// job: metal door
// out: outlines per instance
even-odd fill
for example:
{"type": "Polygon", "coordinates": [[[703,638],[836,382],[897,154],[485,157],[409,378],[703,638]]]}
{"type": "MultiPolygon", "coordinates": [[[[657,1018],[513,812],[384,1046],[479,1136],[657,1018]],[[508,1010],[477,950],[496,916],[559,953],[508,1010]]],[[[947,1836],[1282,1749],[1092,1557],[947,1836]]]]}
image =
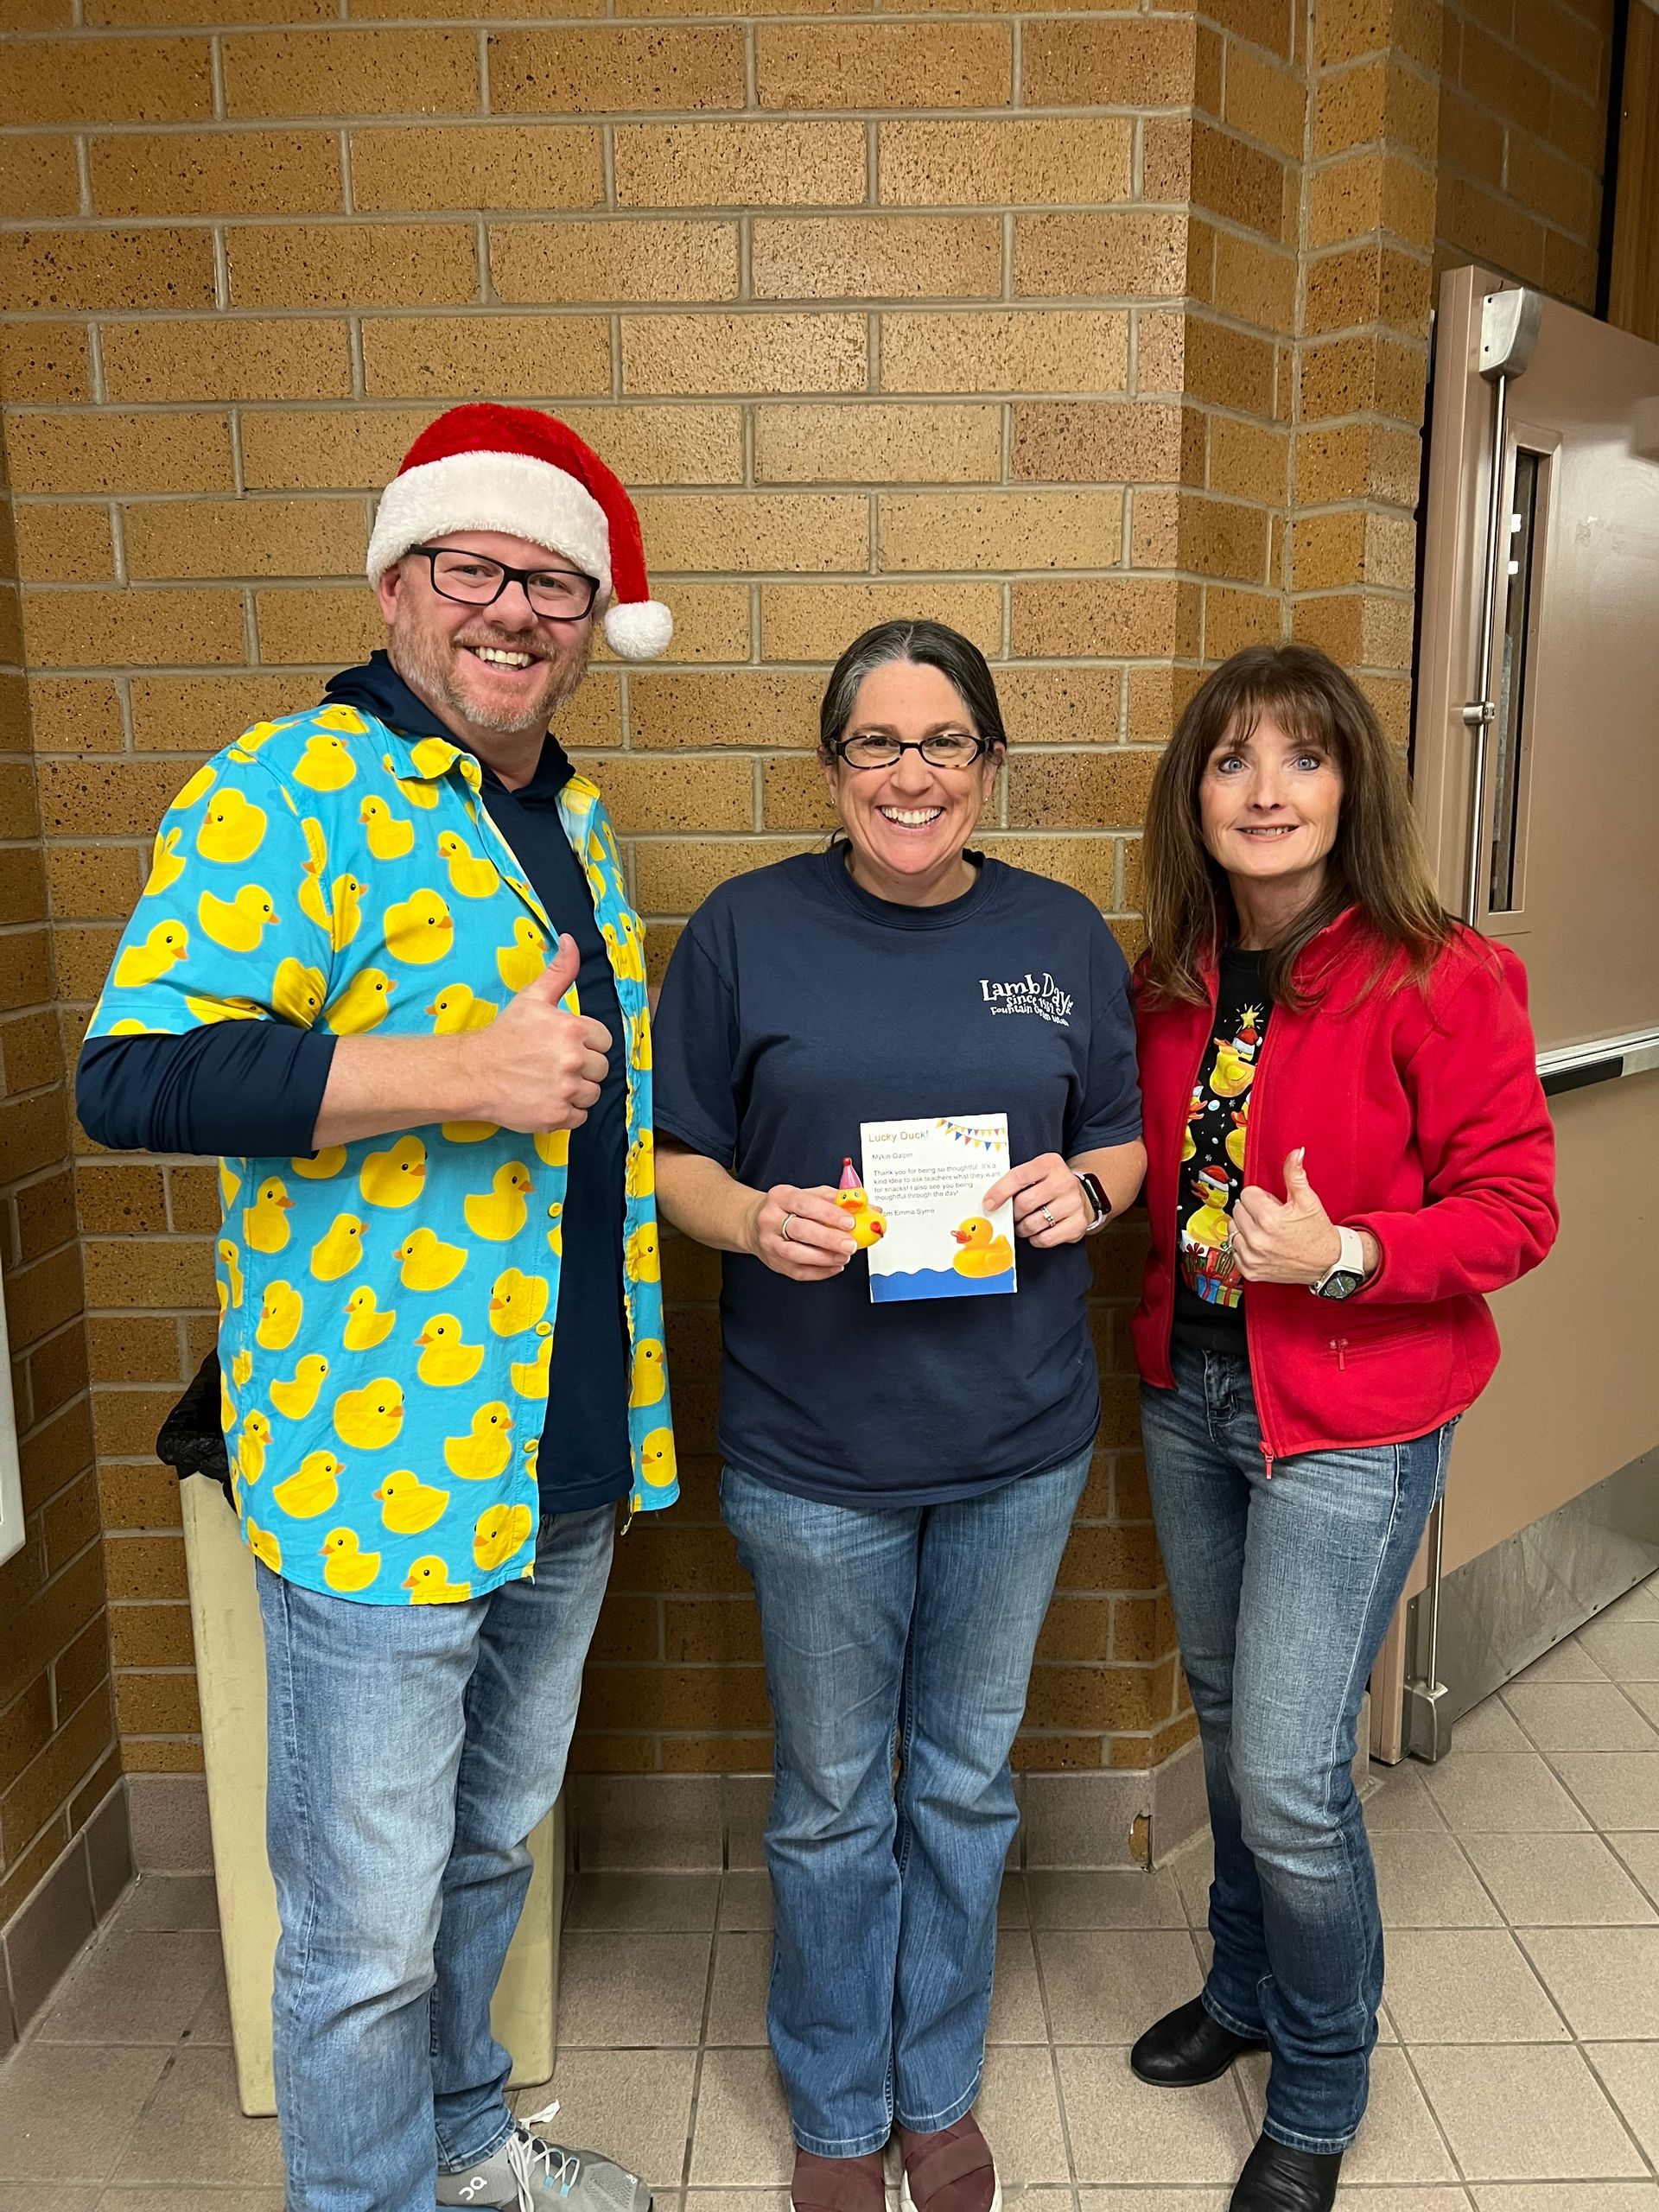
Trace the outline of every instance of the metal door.
{"type": "Polygon", "coordinates": [[[1446,903],[1522,957],[1559,1147],[1562,1235],[1547,1265],[1493,1300],[1505,1353],[1494,1383],[1459,1427],[1447,1497],[1373,1680],[1373,1752],[1440,1757],[1455,1717],[1659,1564],[1659,1307],[1653,1262],[1659,1224],[1659,347],[1474,269],[1445,277],[1437,322],[1414,747],[1416,798],[1446,903]]]}

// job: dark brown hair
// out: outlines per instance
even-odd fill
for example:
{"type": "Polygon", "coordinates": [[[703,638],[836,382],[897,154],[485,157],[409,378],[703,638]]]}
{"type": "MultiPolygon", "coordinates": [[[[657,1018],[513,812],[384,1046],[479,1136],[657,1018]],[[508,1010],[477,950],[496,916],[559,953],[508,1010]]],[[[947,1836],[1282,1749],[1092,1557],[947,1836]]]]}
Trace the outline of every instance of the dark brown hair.
{"type": "Polygon", "coordinates": [[[1152,991],[1171,999],[1202,1004],[1208,997],[1199,970],[1224,944],[1235,915],[1227,877],[1203,842],[1198,795],[1206,765],[1224,741],[1243,741],[1264,715],[1271,715],[1290,734],[1327,753],[1342,775],[1343,791],[1337,830],[1323,885],[1268,957],[1267,981],[1275,1002],[1307,1004],[1291,980],[1302,949],[1346,907],[1358,907],[1370,925],[1378,954],[1369,989],[1405,955],[1402,981],[1424,979],[1456,927],[1438,895],[1409,795],[1405,763],[1355,682],[1317,647],[1292,644],[1252,645],[1232,656],[1206,678],[1183,713],[1153,779],[1142,849],[1147,946],[1144,976],[1152,991]]]}
{"type": "Polygon", "coordinates": [[[866,631],[844,650],[828,678],[821,705],[821,756],[830,760],[834,742],[846,733],[863,680],[880,667],[899,662],[931,667],[944,676],[958,694],[979,737],[988,746],[1007,747],[1008,741],[995,683],[982,652],[970,639],[947,626],[930,620],[887,621],[866,631]]]}

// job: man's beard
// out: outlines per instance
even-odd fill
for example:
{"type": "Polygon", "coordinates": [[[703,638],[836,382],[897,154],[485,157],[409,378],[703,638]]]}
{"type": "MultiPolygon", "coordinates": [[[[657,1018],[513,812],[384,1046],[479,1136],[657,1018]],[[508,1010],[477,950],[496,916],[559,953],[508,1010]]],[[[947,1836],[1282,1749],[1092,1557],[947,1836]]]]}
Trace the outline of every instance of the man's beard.
{"type": "MultiPolygon", "coordinates": [[[[453,653],[464,650],[457,639],[437,639],[417,621],[394,623],[388,640],[389,656],[399,675],[429,702],[448,707],[476,728],[512,734],[537,725],[544,728],[579,686],[587,673],[588,654],[562,671],[556,664],[543,661],[547,683],[537,700],[518,709],[492,710],[466,693],[454,670],[453,653]]],[[[506,652],[525,651],[522,640],[480,637],[470,643],[496,645],[506,652]]]]}

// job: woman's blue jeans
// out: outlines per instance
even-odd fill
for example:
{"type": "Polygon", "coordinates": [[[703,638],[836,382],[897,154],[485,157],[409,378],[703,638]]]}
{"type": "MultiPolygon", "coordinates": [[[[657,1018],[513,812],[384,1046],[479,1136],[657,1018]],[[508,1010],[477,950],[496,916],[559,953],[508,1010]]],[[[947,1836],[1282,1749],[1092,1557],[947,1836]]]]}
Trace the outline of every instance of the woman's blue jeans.
{"type": "Polygon", "coordinates": [[[1363,2115],[1383,1972],[1383,1941],[1371,1858],[1351,1774],[1357,1718],[1368,1676],[1444,1480],[1453,1423],[1401,1445],[1310,1452],[1275,1460],[1268,1479],[1247,1360],[1176,1343],[1173,1391],[1142,1387],[1141,1415],[1153,1503],[1202,1743],[1216,1862],[1208,1917],[1215,1950],[1202,2001],[1213,2018],[1236,2033],[1268,2041],[1272,2058],[1264,2132],[1290,2147],[1325,2154],[1348,2147],[1363,2115]]]}
{"type": "Polygon", "coordinates": [[[757,1592],[775,1728],[774,1793],[766,1838],[777,1929],[767,2024],[798,2145],[826,2158],[852,2158],[881,2149],[897,2120],[918,2133],[946,2127],[972,2108],[982,2069],[1001,1871],[1018,1821],[1008,1758],[1023,1713],[1033,1653],[1090,1462],[1087,1452],[1055,1471],[1013,1481],[982,1497],[925,1508],[879,1510],[801,1500],[728,1466],[721,1480],[721,1511],[757,1592]]]}

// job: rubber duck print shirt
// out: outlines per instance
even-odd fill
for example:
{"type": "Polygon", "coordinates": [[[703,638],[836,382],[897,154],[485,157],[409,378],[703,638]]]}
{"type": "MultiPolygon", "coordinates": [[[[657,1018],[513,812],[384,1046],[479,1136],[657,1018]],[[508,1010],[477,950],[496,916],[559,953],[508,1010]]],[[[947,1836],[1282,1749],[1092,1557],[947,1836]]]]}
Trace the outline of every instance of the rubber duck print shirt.
{"type": "MultiPolygon", "coordinates": [[[[537,1469],[558,1298],[569,1140],[563,1132],[526,1137],[487,1123],[451,1122],[289,1158],[226,1158],[219,1166],[223,1227],[216,1247],[224,1421],[244,1538],[264,1565],[304,1587],[378,1605],[461,1601],[531,1573],[540,1509],[537,1469]]],[[[276,1020],[341,1035],[456,1033],[484,1027],[543,968],[558,932],[480,798],[480,765],[448,739],[402,737],[363,709],[334,703],[251,730],[193,775],[161,822],[149,876],[90,1024],[88,1037],[177,1033],[226,1020],[276,1020]]],[[[651,1130],[651,1046],[640,925],[627,900],[619,850],[594,786],[576,775],[559,792],[559,818],[588,877],[625,1022],[627,1139],[623,1290],[633,1378],[628,1416],[635,1510],[668,1506],[677,1492],[664,1363],[651,1130]]]]}

